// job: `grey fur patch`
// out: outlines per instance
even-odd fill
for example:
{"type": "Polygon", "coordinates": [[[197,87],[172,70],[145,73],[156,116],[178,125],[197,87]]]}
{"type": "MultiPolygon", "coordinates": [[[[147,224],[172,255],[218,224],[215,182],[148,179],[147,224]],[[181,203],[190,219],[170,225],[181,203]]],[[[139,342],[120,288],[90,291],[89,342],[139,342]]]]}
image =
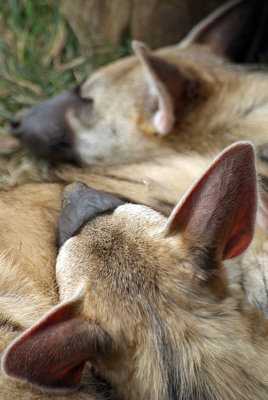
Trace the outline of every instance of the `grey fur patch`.
{"type": "Polygon", "coordinates": [[[61,247],[65,241],[76,234],[85,224],[87,222],[100,214],[113,210],[124,203],[123,201],[111,195],[91,188],[80,182],[76,182],[69,185],[64,189],[62,194],[64,205],[60,216],[58,232],[58,243],[61,247]]]}

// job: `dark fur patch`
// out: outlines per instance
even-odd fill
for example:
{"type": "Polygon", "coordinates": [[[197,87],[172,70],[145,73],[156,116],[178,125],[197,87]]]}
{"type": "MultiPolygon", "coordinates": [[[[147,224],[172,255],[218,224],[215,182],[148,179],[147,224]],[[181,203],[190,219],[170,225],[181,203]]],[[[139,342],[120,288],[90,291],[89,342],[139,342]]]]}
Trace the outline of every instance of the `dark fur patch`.
{"type": "Polygon", "coordinates": [[[63,195],[65,203],[60,215],[58,235],[58,243],[61,247],[65,241],[79,232],[84,225],[90,220],[101,214],[112,211],[120,205],[124,204],[123,201],[111,195],[88,187],[84,184],[80,182],[76,182],[64,188],[63,195]]]}
{"type": "Polygon", "coordinates": [[[165,323],[158,314],[157,309],[149,311],[151,325],[152,325],[156,340],[159,363],[159,367],[161,372],[163,382],[166,386],[166,392],[168,395],[168,400],[216,400],[215,396],[209,388],[199,383],[200,387],[193,387],[182,388],[181,381],[181,373],[178,368],[179,364],[178,357],[175,346],[174,348],[168,336],[167,330],[165,328],[165,323]]]}
{"type": "Polygon", "coordinates": [[[24,328],[17,322],[13,321],[9,318],[5,316],[0,314],[0,326],[4,327],[8,329],[8,331],[13,332],[19,332],[23,330],[24,328]]]}

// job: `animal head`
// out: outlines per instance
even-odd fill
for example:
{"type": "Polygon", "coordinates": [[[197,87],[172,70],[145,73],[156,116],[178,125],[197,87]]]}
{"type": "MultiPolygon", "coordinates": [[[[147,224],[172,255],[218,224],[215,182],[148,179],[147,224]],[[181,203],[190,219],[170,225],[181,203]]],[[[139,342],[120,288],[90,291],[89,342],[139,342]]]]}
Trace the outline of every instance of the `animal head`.
{"type": "Polygon", "coordinates": [[[67,189],[60,225],[60,238],[63,243],[58,257],[56,270],[61,302],[32,327],[15,340],[6,351],[3,361],[4,371],[10,376],[25,380],[43,389],[54,391],[69,391],[78,388],[85,362],[90,362],[100,376],[108,380],[122,398],[131,399],[205,399],[251,398],[243,396],[245,379],[249,376],[247,388],[252,390],[256,399],[260,399],[267,381],[267,368],[266,347],[262,344],[260,355],[266,364],[259,389],[251,374],[259,371],[264,362],[252,348],[257,329],[253,330],[240,301],[230,294],[221,261],[239,256],[248,246],[252,238],[257,204],[256,177],[253,148],[249,143],[239,142],[226,149],[187,193],[168,218],[145,206],[125,203],[78,183],[67,189]],[[242,368],[250,368],[245,376],[242,368]]]}
{"type": "Polygon", "coordinates": [[[227,61],[227,57],[241,61],[249,55],[258,19],[263,15],[262,1],[240,0],[223,6],[194,28],[179,45],[164,48],[152,53],[143,43],[133,42],[134,55],[110,64],[94,73],[80,85],[13,117],[11,121],[12,134],[20,139],[37,156],[54,160],[81,161],[89,165],[100,164],[113,164],[138,161],[163,154],[169,149],[183,151],[196,150],[200,152],[213,149],[216,153],[236,140],[249,138],[257,145],[267,142],[267,132],[256,127],[260,110],[267,103],[267,90],[262,89],[266,81],[259,78],[253,79],[254,74],[248,75],[227,61]],[[247,127],[242,126],[245,121],[251,126],[247,127]]]}

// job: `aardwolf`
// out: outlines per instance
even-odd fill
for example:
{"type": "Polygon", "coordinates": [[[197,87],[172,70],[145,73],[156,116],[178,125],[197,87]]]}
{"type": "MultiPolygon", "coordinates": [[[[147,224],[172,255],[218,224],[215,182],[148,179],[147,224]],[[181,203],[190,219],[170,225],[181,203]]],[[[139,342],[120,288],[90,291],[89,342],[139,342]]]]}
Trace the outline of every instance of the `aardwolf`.
{"type": "MultiPolygon", "coordinates": [[[[61,186],[57,184],[31,184],[18,187],[9,191],[0,193],[1,213],[0,266],[0,348],[1,359],[6,347],[15,337],[34,323],[58,301],[58,294],[55,276],[55,265],[57,252],[55,236],[56,226],[60,209],[60,198],[61,186]]],[[[85,377],[85,381],[77,393],[68,395],[60,394],[52,396],[27,385],[9,380],[4,374],[0,372],[0,400],[16,400],[20,399],[27,400],[93,400],[116,399],[110,388],[104,382],[94,378],[88,371],[85,377]]]]}
{"type": "Polygon", "coordinates": [[[86,361],[93,366],[97,374],[108,381],[118,393],[120,399],[137,400],[183,399],[188,400],[263,400],[268,399],[268,321],[256,310],[251,307],[240,293],[233,291],[223,268],[223,260],[230,260],[240,255],[249,245],[253,236],[257,202],[256,177],[253,148],[249,143],[241,142],[227,148],[212,164],[187,193],[168,218],[145,206],[126,203],[78,184],[82,191],[77,195],[73,187],[66,189],[64,206],[59,223],[59,235],[62,246],[57,260],[56,271],[60,302],[12,342],[4,353],[3,370],[10,376],[30,383],[38,388],[54,392],[72,391],[79,387],[86,361]]]}
{"type": "Polygon", "coordinates": [[[81,161],[83,165],[111,165],[144,161],[165,164],[170,159],[182,154],[197,152],[203,155],[216,155],[226,146],[237,140],[249,140],[254,143],[265,161],[262,148],[268,141],[267,127],[268,123],[268,85],[267,72],[256,71],[253,67],[238,65],[228,61],[228,56],[232,59],[240,52],[246,56],[251,47],[253,36],[251,30],[252,26],[256,27],[258,16],[263,16],[267,2],[255,0],[238,0],[229,3],[198,24],[180,44],[166,47],[152,53],[143,43],[133,42],[135,56],[127,57],[102,68],[93,74],[80,85],[13,117],[11,121],[12,133],[22,141],[36,156],[53,160],[81,161]]]}

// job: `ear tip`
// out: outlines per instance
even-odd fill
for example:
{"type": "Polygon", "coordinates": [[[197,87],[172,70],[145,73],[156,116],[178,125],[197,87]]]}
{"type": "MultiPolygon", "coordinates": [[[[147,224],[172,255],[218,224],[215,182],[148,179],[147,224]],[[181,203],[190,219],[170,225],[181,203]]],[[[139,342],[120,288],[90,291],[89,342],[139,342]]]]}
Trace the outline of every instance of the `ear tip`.
{"type": "Polygon", "coordinates": [[[138,55],[142,54],[146,54],[150,51],[149,50],[148,46],[144,43],[140,41],[136,40],[132,40],[132,48],[135,54],[138,55]]]}
{"type": "Polygon", "coordinates": [[[255,151],[254,147],[252,143],[248,141],[239,141],[237,142],[236,142],[231,145],[224,150],[224,153],[229,154],[233,153],[234,151],[237,155],[239,153],[244,154],[248,154],[249,158],[254,161],[255,159],[255,151]]]}
{"type": "Polygon", "coordinates": [[[228,147],[232,148],[230,147],[243,148],[248,148],[254,150],[254,148],[253,144],[249,141],[241,141],[243,140],[235,142],[233,144],[228,147]]]}
{"type": "Polygon", "coordinates": [[[171,114],[162,112],[161,110],[157,111],[154,117],[154,124],[156,128],[158,133],[163,136],[167,135],[172,129],[174,125],[174,116],[171,114]]]}

